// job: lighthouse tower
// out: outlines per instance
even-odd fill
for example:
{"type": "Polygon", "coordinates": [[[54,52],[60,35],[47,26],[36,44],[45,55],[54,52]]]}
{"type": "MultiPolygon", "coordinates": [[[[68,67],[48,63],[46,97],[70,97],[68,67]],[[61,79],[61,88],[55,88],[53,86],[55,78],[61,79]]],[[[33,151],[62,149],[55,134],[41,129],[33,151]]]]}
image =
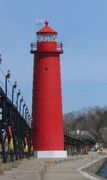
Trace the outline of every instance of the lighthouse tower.
{"type": "Polygon", "coordinates": [[[50,28],[48,24],[49,24],[47,20],[44,27],[37,32],[37,43],[32,43],[31,46],[31,51],[34,55],[34,59],[33,80],[33,98],[32,111],[33,117],[32,130],[32,134],[34,150],[35,156],[36,156],[40,158],[65,157],[67,156],[66,151],[64,151],[64,133],[63,124],[62,103],[61,87],[60,66],[60,56],[63,52],[62,45],[62,43],[57,43],[57,32],[51,28],[50,28]]]}

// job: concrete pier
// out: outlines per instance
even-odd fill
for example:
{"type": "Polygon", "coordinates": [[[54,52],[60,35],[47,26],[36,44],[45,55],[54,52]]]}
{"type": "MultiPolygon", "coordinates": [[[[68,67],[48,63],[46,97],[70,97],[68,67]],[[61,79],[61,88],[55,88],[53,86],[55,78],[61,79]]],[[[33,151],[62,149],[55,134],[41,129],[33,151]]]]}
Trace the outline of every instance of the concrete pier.
{"type": "MultiPolygon", "coordinates": [[[[88,168],[97,161],[104,159],[104,156],[102,156],[98,154],[95,152],[91,152],[87,155],[80,155],[67,158],[63,159],[36,159],[24,160],[18,163],[18,165],[14,167],[14,164],[12,168],[10,165],[10,169],[5,170],[3,175],[0,175],[0,180],[75,180],[85,180],[94,178],[92,179],[95,180],[100,178],[92,175],[95,173],[93,173],[91,174],[88,168]]],[[[100,163],[99,162],[92,167],[99,167],[96,165],[100,163]]]]}

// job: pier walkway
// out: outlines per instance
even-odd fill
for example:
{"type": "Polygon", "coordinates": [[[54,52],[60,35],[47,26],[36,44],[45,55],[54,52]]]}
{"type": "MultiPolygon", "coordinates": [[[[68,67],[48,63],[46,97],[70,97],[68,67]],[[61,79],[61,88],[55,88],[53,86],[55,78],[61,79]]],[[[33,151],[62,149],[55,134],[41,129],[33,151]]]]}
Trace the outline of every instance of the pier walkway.
{"type": "MultiPolygon", "coordinates": [[[[36,159],[24,160],[20,162],[18,162],[18,165],[17,164],[13,164],[13,168],[10,170],[4,171],[4,175],[0,175],[0,180],[75,180],[86,180],[90,178],[86,177],[85,177],[81,174],[80,173],[78,169],[87,164],[95,160],[101,159],[102,157],[96,153],[91,152],[89,155],[81,155],[70,157],[66,159],[36,159]],[[16,167],[17,165],[18,167],[16,167]]],[[[94,180],[94,178],[92,179],[94,180]]]]}
{"type": "MultiPolygon", "coordinates": [[[[59,163],[55,166],[48,169],[44,177],[44,180],[75,180],[73,179],[78,180],[85,180],[89,179],[87,175],[87,177],[84,177],[81,173],[80,175],[79,168],[80,168],[85,165],[93,161],[94,160],[101,158],[99,157],[100,156],[94,153],[89,154],[91,155],[86,155],[74,157],[69,161],[66,161],[62,163],[59,163]]],[[[93,179],[94,180],[94,176],[93,179]]]]}

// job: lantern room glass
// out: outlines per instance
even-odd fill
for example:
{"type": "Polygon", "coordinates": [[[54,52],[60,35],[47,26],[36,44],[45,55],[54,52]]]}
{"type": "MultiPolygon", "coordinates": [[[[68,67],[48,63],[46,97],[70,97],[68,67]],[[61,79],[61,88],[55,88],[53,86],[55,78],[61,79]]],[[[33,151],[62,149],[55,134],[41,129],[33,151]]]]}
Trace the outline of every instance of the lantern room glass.
{"type": "Polygon", "coordinates": [[[44,42],[42,41],[49,42],[56,42],[56,40],[57,36],[54,34],[38,34],[37,37],[37,42],[44,42]]]}

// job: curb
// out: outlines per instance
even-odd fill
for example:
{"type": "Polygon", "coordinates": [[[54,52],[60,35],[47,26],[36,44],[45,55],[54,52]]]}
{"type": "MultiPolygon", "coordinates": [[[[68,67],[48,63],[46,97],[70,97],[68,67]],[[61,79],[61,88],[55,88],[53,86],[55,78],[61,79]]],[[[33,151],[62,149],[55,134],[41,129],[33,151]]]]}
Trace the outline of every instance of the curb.
{"type": "Polygon", "coordinates": [[[89,179],[94,180],[104,180],[104,178],[99,176],[96,174],[101,167],[102,167],[105,162],[106,160],[107,162],[107,156],[102,156],[104,157],[99,158],[101,159],[95,160],[94,161],[87,164],[76,170],[78,171],[78,172],[89,179]]]}

